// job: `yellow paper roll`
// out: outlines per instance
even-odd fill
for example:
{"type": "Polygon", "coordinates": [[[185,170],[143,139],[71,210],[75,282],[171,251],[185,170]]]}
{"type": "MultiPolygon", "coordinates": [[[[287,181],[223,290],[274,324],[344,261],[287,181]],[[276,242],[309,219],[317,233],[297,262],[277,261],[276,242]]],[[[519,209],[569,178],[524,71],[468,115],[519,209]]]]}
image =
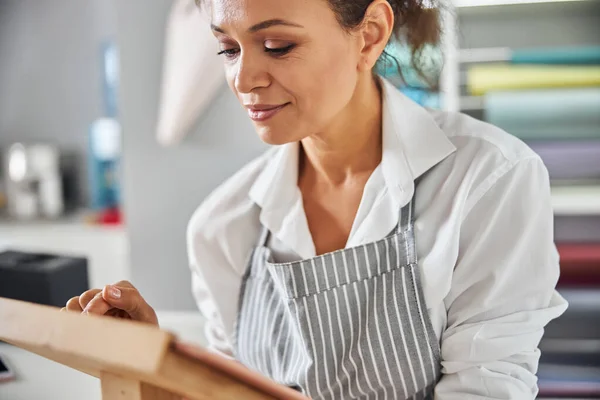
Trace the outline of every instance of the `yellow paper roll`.
{"type": "Polygon", "coordinates": [[[573,87],[600,86],[600,66],[560,66],[495,64],[493,65],[475,65],[469,68],[467,75],[467,89],[474,95],[482,95],[489,91],[511,89],[527,89],[559,87],[573,87]]]}

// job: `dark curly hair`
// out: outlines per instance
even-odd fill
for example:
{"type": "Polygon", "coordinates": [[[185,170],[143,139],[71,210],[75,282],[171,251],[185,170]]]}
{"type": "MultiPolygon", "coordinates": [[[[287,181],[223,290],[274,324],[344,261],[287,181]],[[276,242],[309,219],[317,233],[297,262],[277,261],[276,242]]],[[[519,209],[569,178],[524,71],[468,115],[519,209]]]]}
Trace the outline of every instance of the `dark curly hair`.
{"type": "MultiPolygon", "coordinates": [[[[441,34],[441,25],[439,8],[433,0],[387,0],[393,11],[394,15],[393,40],[406,44],[411,52],[411,66],[424,81],[433,89],[438,86],[427,69],[423,54],[424,48],[428,45],[439,45],[441,34]]],[[[327,0],[342,27],[349,30],[359,27],[363,20],[367,9],[373,0],[327,0]]],[[[403,72],[399,62],[385,50],[378,61],[387,63],[392,62],[396,64],[399,76],[403,78],[403,72]]]]}
{"type": "MultiPolygon", "coordinates": [[[[430,89],[435,89],[437,84],[428,72],[424,58],[423,51],[427,45],[439,45],[441,34],[441,25],[439,5],[436,0],[387,0],[393,10],[394,16],[393,39],[408,46],[411,52],[411,66],[422,79],[428,84],[430,89]]],[[[350,31],[360,26],[364,18],[367,9],[374,0],[326,0],[330,6],[342,28],[350,31]]],[[[379,61],[384,63],[393,62],[397,66],[398,74],[403,79],[403,72],[399,62],[388,52],[384,51],[379,61]]],[[[207,0],[195,0],[198,6],[207,0]]]]}

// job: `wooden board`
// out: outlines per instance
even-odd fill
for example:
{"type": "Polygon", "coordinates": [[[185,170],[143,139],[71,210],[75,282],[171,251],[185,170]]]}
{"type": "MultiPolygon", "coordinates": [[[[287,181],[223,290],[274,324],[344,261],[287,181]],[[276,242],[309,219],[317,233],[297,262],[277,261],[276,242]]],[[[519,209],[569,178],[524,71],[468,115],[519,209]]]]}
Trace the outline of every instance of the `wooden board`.
{"type": "Polygon", "coordinates": [[[102,394],[103,398],[114,400],[181,400],[181,396],[176,395],[170,392],[142,382],[129,379],[109,373],[103,372],[100,377],[102,394]]]}
{"type": "Polygon", "coordinates": [[[101,370],[129,370],[152,374],[158,371],[167,351],[174,339],[173,335],[146,324],[94,316],[83,316],[76,313],[62,312],[57,308],[13,300],[0,298],[0,339],[13,344],[70,367],[84,371],[98,378],[101,370]]]}
{"type": "Polygon", "coordinates": [[[123,399],[133,398],[137,395],[144,399],[169,399],[171,395],[183,396],[191,400],[205,400],[214,399],[235,400],[240,399],[257,400],[277,398],[251,383],[229,375],[226,371],[203,364],[200,360],[175,349],[175,338],[172,334],[148,325],[130,321],[96,316],[83,316],[76,313],[62,312],[57,308],[0,298],[0,339],[52,360],[100,378],[103,392],[107,393],[105,398],[113,398],[111,393],[133,393],[131,397],[123,397],[123,399]]]}

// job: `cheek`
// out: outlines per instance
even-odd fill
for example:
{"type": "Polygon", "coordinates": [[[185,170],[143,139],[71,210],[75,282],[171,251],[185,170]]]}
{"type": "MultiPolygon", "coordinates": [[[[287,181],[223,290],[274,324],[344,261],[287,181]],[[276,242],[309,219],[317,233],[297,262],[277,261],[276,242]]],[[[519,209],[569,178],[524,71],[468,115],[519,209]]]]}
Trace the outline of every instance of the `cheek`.
{"type": "Polygon", "coordinates": [[[316,52],[309,55],[301,63],[293,62],[291,68],[284,68],[282,72],[288,84],[284,84],[295,99],[298,117],[315,126],[315,129],[321,129],[325,125],[348,104],[355,90],[357,81],[357,72],[356,63],[351,52],[343,46],[338,46],[337,51],[335,46],[330,46],[324,51],[316,52]]]}
{"type": "Polygon", "coordinates": [[[225,71],[225,75],[227,83],[230,89],[236,96],[237,98],[237,92],[235,86],[235,72],[233,67],[231,66],[225,65],[224,67],[225,71]]]}

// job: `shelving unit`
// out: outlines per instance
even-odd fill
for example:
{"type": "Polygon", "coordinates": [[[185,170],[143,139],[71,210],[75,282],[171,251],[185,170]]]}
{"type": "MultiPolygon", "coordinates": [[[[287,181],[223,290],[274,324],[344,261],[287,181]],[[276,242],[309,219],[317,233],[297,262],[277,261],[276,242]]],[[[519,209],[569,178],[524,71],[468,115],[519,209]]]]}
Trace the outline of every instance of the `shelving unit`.
{"type": "Polygon", "coordinates": [[[570,2],[587,1],[591,0],[454,0],[453,5],[458,8],[482,7],[491,6],[515,5],[524,4],[534,4],[547,3],[570,2]]]}
{"type": "MultiPolygon", "coordinates": [[[[443,109],[452,112],[463,112],[478,118],[484,117],[485,96],[471,96],[462,84],[465,80],[464,68],[466,64],[510,61],[515,49],[591,45],[600,46],[600,0],[453,0],[454,9],[445,11],[443,15],[444,26],[442,43],[444,47],[445,62],[440,84],[443,109]]],[[[591,321],[597,320],[600,310],[598,303],[599,289],[575,286],[558,288],[569,299],[570,307],[564,315],[547,326],[546,335],[541,343],[542,353],[541,365],[547,368],[559,364],[563,369],[576,368],[590,358],[597,360],[598,349],[597,330],[591,321]]],[[[560,184],[552,187],[552,203],[556,218],[555,224],[565,237],[568,230],[570,243],[582,241],[600,242],[600,237],[595,237],[599,231],[586,226],[574,236],[573,229],[578,229],[582,220],[594,224],[595,219],[600,220],[600,183],[585,185],[568,186],[560,184]]],[[[565,383],[557,382],[550,378],[551,385],[560,385],[565,383]]],[[[593,366],[600,367],[595,360],[593,366]]]]}
{"type": "Polygon", "coordinates": [[[495,60],[502,57],[507,58],[510,54],[511,48],[505,44],[501,45],[493,45],[489,47],[463,48],[461,41],[462,33],[460,23],[461,18],[474,12],[481,13],[499,12],[508,10],[518,12],[522,7],[569,6],[579,3],[598,4],[599,0],[452,0],[453,8],[443,11],[442,18],[443,22],[442,43],[445,61],[440,80],[440,86],[442,95],[442,105],[444,109],[455,112],[462,110],[460,85],[461,79],[460,64],[476,61],[495,60]]]}
{"type": "MultiPolygon", "coordinates": [[[[464,112],[479,118],[483,116],[485,101],[483,96],[472,96],[465,92],[462,83],[466,79],[461,67],[465,64],[509,60],[513,48],[553,46],[559,40],[558,45],[563,46],[582,44],[600,44],[599,36],[593,34],[593,28],[586,33],[583,26],[577,26],[577,18],[588,18],[592,15],[600,15],[600,1],[596,0],[453,0],[454,9],[446,10],[442,16],[444,25],[442,42],[445,61],[440,83],[442,106],[445,110],[453,112],[464,112]],[[579,43],[583,37],[587,38],[587,43],[579,43]],[[516,31],[523,31],[522,38],[516,31]],[[531,27],[523,25],[531,21],[531,27]],[[548,30],[540,32],[540,28],[548,30]]],[[[586,215],[600,215],[600,188],[596,187],[581,189],[557,187],[553,189],[553,202],[557,215],[563,216],[586,215]]]]}

